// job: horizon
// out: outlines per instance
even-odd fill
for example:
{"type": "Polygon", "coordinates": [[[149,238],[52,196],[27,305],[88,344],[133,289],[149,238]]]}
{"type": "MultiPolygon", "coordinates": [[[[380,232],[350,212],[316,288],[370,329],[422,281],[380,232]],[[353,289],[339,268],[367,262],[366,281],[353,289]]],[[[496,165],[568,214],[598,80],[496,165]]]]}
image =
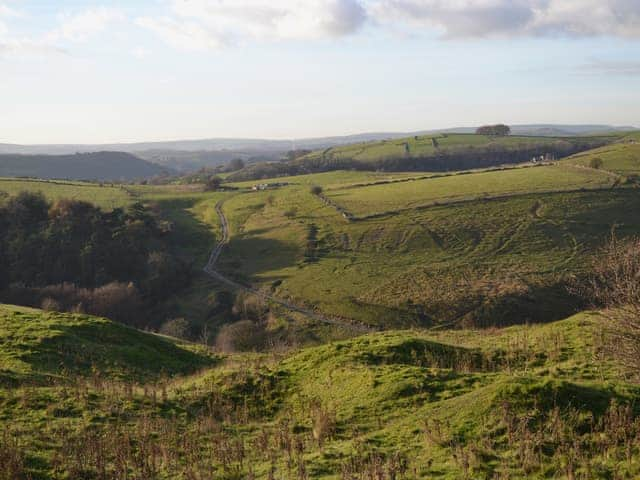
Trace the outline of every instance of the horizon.
{"type": "MultiPolygon", "coordinates": [[[[397,130],[363,131],[331,135],[304,137],[282,137],[278,138],[272,137],[219,137],[215,136],[192,138],[176,138],[131,140],[100,142],[72,142],[50,143],[21,143],[0,141],[0,145],[11,145],[28,147],[33,146],[73,146],[130,145],[143,144],[212,141],[253,141],[276,142],[292,142],[318,140],[333,138],[346,138],[367,135],[410,135],[419,133],[440,132],[446,133],[459,129],[474,129],[483,125],[454,126],[442,128],[424,129],[416,129],[404,131],[397,130]]],[[[512,124],[508,122],[499,122],[514,127],[528,127],[532,128],[541,127],[609,127],[616,129],[625,129],[640,130],[636,125],[612,125],[604,123],[564,124],[555,124],[538,122],[522,124],[512,124]]],[[[529,134],[512,133],[509,135],[522,136],[533,136],[529,134]]]]}
{"type": "Polygon", "coordinates": [[[26,145],[132,143],[211,138],[252,138],[282,140],[352,135],[356,132],[405,132],[442,129],[442,125],[520,124],[584,124],[637,125],[640,95],[636,86],[640,71],[640,4],[624,0],[565,2],[558,0],[487,0],[444,4],[437,0],[242,0],[140,1],[132,5],[124,2],[0,0],[0,97],[6,112],[0,119],[1,142],[26,145]]]}

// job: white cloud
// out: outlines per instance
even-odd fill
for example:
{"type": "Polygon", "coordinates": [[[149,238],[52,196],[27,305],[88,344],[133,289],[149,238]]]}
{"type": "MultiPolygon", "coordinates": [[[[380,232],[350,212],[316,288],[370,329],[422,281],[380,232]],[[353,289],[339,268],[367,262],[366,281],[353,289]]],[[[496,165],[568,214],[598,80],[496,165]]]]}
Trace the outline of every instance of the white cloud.
{"type": "Polygon", "coordinates": [[[96,34],[105,31],[110,24],[124,19],[123,15],[119,10],[105,7],[98,7],[75,13],[64,13],[59,16],[60,25],[49,34],[50,41],[57,41],[61,40],[66,41],[81,42],[96,34]]]}
{"type": "Polygon", "coordinates": [[[369,14],[381,24],[401,24],[438,29],[447,37],[533,36],[557,35],[576,36],[597,36],[602,35],[640,38],[640,1],[636,0],[369,0],[369,14]]]}
{"type": "Polygon", "coordinates": [[[203,51],[213,49],[224,45],[224,40],[215,32],[210,31],[199,23],[191,21],[178,21],[170,17],[162,17],[160,18],[141,18],[136,21],[138,25],[150,30],[162,38],[166,43],[175,48],[183,50],[196,51],[203,51]]]}
{"type": "Polygon", "coordinates": [[[49,44],[44,40],[22,35],[11,35],[10,23],[14,22],[19,19],[23,19],[24,15],[19,11],[9,7],[5,4],[0,4],[0,56],[9,56],[25,54],[45,55],[52,53],[64,53],[63,49],[57,47],[49,44]]]}
{"type": "Polygon", "coordinates": [[[147,17],[138,19],[137,23],[157,33],[168,43],[179,48],[191,50],[206,50],[250,40],[299,40],[327,38],[345,36],[357,31],[365,24],[367,13],[360,0],[253,0],[174,0],[172,4],[171,15],[153,18],[147,17]]]}
{"type": "Polygon", "coordinates": [[[87,40],[92,36],[106,30],[111,23],[124,19],[123,15],[116,9],[101,7],[94,8],[74,13],[63,13],[58,16],[58,25],[49,30],[37,35],[33,34],[25,35],[15,33],[16,28],[9,28],[8,19],[14,20],[19,19],[26,22],[29,17],[0,3],[0,55],[9,55],[13,56],[26,55],[42,55],[68,53],[64,44],[71,42],[79,42],[87,40]]]}

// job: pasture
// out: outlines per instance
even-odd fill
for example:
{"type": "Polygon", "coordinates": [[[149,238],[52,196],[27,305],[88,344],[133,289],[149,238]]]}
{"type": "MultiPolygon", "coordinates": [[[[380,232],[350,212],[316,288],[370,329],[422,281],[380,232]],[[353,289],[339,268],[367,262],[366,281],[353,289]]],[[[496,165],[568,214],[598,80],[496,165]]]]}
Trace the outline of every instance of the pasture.
{"type": "MultiPolygon", "coordinates": [[[[499,137],[471,134],[429,134],[398,139],[358,143],[315,151],[301,158],[305,161],[310,161],[330,158],[335,159],[347,159],[364,162],[372,162],[391,158],[414,157],[430,157],[442,152],[460,152],[472,149],[495,149],[518,150],[546,146],[550,148],[561,143],[569,144],[579,138],[577,137],[560,138],[556,137],[537,137],[512,135],[503,137],[499,137]]],[[[618,136],[603,137],[591,137],[590,140],[608,142],[618,136]]]]}
{"type": "Polygon", "coordinates": [[[574,155],[564,160],[563,163],[579,165],[587,167],[591,167],[596,166],[601,169],[625,176],[640,174],[640,143],[632,139],[629,141],[613,144],[586,152],[574,155]]]}
{"type": "Polygon", "coordinates": [[[548,325],[514,327],[500,330],[394,331],[375,333],[281,355],[251,354],[208,355],[202,348],[130,329],[86,315],[57,314],[0,305],[0,340],[9,347],[0,358],[0,427],[2,431],[0,465],[6,478],[76,478],[82,477],[105,478],[159,478],[278,478],[335,480],[362,477],[374,471],[381,480],[431,478],[563,478],[570,461],[572,471],[584,477],[593,470],[632,479],[640,473],[637,413],[631,406],[639,389],[626,381],[616,362],[593,355],[599,338],[598,313],[586,312],[548,325]],[[617,435],[625,442],[607,441],[617,435]]]}
{"type": "Polygon", "coordinates": [[[54,201],[63,198],[78,200],[89,202],[108,210],[128,205],[135,201],[123,186],[112,184],[98,184],[82,182],[9,178],[0,178],[0,202],[8,196],[17,194],[22,191],[41,192],[47,199],[54,201]]]}
{"type": "Polygon", "coordinates": [[[569,165],[540,166],[493,171],[461,173],[448,176],[436,177],[402,183],[381,184],[358,188],[327,191],[328,197],[357,217],[393,211],[417,208],[430,205],[512,195],[521,193],[554,192],[565,190],[599,188],[612,185],[612,179],[604,173],[577,168],[569,165]]]}
{"type": "MultiPolygon", "coordinates": [[[[272,291],[280,297],[314,307],[327,314],[387,326],[465,322],[513,323],[558,318],[575,308],[561,284],[562,276],[579,272],[595,249],[606,240],[615,224],[619,235],[638,233],[640,200],[633,189],[607,189],[612,179],[607,174],[586,169],[554,166],[464,175],[367,187],[326,190],[328,196],[347,193],[357,198],[363,189],[371,207],[365,213],[401,207],[399,212],[351,222],[310,192],[308,185],[294,185],[278,190],[237,194],[226,200],[223,207],[230,223],[231,239],[220,260],[220,268],[228,275],[272,291]],[[452,186],[483,193],[490,188],[499,192],[518,192],[512,197],[438,205],[427,208],[406,208],[424,203],[426,194],[412,185],[447,181],[452,186]],[[379,189],[401,193],[407,188],[410,193],[400,201],[388,193],[372,194],[379,189]],[[586,191],[535,193],[537,187],[546,190],[561,187],[586,191]],[[531,178],[536,171],[545,183],[539,187],[531,178]],[[490,179],[479,188],[477,178],[490,179]],[[523,190],[513,190],[516,183],[523,190]]],[[[427,199],[443,199],[428,191],[427,199]]]]}

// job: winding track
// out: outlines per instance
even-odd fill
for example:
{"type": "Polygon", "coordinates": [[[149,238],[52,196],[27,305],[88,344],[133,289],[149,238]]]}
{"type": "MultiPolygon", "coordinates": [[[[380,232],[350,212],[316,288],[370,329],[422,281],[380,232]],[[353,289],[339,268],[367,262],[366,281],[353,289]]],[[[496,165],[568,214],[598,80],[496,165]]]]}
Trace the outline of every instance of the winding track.
{"type": "Polygon", "coordinates": [[[215,246],[210,255],[207,263],[203,269],[204,272],[214,279],[233,288],[247,292],[257,296],[265,300],[279,305],[291,311],[299,313],[312,320],[322,323],[334,325],[362,332],[369,332],[374,330],[370,327],[360,323],[352,323],[329,318],[316,312],[298,306],[268,294],[255,288],[239,283],[224,276],[215,267],[217,262],[224,247],[230,240],[228,221],[222,209],[223,201],[221,200],[216,204],[215,209],[218,215],[222,229],[222,238],[215,246]]]}

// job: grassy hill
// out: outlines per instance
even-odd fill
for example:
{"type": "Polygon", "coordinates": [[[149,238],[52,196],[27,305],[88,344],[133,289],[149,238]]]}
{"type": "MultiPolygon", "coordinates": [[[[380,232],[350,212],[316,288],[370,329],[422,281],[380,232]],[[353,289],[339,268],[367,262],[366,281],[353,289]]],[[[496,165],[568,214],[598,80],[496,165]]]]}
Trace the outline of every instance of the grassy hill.
{"type": "Polygon", "coordinates": [[[232,355],[196,375],[173,378],[171,382],[153,379],[159,365],[172,358],[176,373],[205,363],[196,353],[175,355],[175,342],[116,328],[104,321],[3,307],[2,343],[10,342],[3,364],[5,375],[19,375],[24,366],[6,357],[34,358],[50,356],[52,337],[60,345],[75,345],[76,351],[92,351],[93,375],[78,379],[63,371],[46,386],[0,386],[0,470],[5,478],[200,478],[204,479],[269,478],[316,479],[376,478],[380,479],[457,478],[632,478],[640,473],[639,413],[634,403],[640,391],[625,380],[614,361],[598,355],[599,316],[588,312],[549,325],[488,331],[446,331],[406,330],[376,333],[274,357],[269,355],[232,355]],[[125,377],[100,377],[101,366],[116,363],[133,366],[125,377]],[[130,342],[141,345],[139,355],[122,354],[130,342]],[[91,335],[78,335],[79,323],[97,330],[91,335]]]}
{"type": "Polygon", "coordinates": [[[23,191],[40,192],[50,201],[55,201],[64,198],[89,202],[106,209],[110,210],[118,207],[122,207],[134,202],[135,198],[122,186],[112,185],[99,185],[92,183],[14,178],[0,178],[0,202],[23,191]]]}
{"type": "Polygon", "coordinates": [[[607,239],[614,224],[620,237],[639,233],[638,197],[634,188],[615,186],[615,176],[605,172],[562,164],[448,176],[405,174],[375,174],[371,172],[334,172],[283,179],[292,183],[279,189],[231,195],[222,206],[231,226],[231,239],[220,260],[220,270],[246,283],[251,283],[297,303],[312,306],[329,315],[385,326],[444,323],[491,324],[548,320],[565,316],[577,307],[563,284],[566,277],[581,274],[597,247],[607,239]],[[324,185],[323,197],[310,193],[311,184],[324,185]],[[345,211],[356,216],[352,219],[344,218],[345,211]]]}
{"type": "Polygon", "coordinates": [[[125,181],[148,178],[165,173],[168,169],[123,152],[97,152],[69,155],[0,155],[0,177],[28,177],[48,179],[93,180],[109,181],[118,180],[125,181]]]}
{"type": "Polygon", "coordinates": [[[597,166],[600,169],[609,171],[624,176],[637,176],[640,172],[640,134],[632,134],[625,137],[620,141],[613,144],[571,156],[563,162],[589,167],[597,166]]]}
{"type": "Polygon", "coordinates": [[[268,163],[253,165],[233,174],[229,178],[236,181],[346,169],[397,171],[445,171],[464,170],[527,162],[533,157],[546,156],[560,158],[576,153],[611,143],[622,137],[623,133],[599,136],[553,137],[512,136],[498,137],[472,134],[452,133],[438,133],[404,138],[357,143],[318,150],[286,162],[268,163]]]}
{"type": "Polygon", "coordinates": [[[185,348],[174,340],[146,333],[100,318],[79,314],[65,314],[0,304],[0,376],[2,384],[51,381],[66,376],[92,376],[96,371],[107,378],[146,380],[183,373],[191,372],[211,364],[212,360],[203,355],[185,348]]]}

